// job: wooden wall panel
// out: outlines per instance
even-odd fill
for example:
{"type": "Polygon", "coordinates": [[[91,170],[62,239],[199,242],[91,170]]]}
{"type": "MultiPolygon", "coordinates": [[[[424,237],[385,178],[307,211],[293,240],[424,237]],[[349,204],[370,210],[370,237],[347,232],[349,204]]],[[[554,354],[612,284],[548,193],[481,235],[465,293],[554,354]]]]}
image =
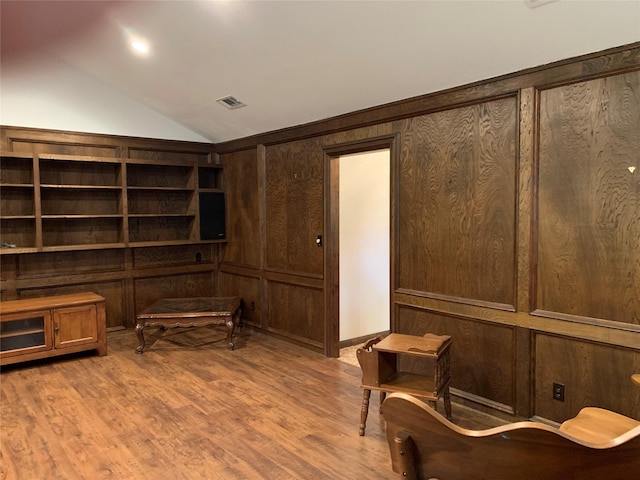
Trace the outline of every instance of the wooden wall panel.
{"type": "Polygon", "coordinates": [[[389,136],[395,133],[393,121],[376,125],[333,133],[323,136],[322,141],[324,147],[329,147],[337,145],[353,144],[357,144],[362,142],[366,142],[372,139],[389,136]]]}
{"type": "Polygon", "coordinates": [[[136,248],[132,249],[133,255],[133,266],[136,268],[167,267],[173,265],[188,266],[186,265],[217,264],[217,253],[218,245],[202,244],[199,245],[186,245],[159,247],[136,248]]]}
{"type": "Polygon", "coordinates": [[[184,162],[188,163],[196,161],[201,164],[206,165],[211,158],[211,152],[194,151],[190,151],[186,149],[182,151],[178,148],[167,148],[165,149],[154,146],[145,148],[133,147],[128,147],[128,157],[132,159],[137,159],[158,161],[179,162],[184,162]]]}
{"type": "Polygon", "coordinates": [[[65,275],[93,274],[97,273],[116,272],[124,269],[124,249],[105,249],[98,252],[92,251],[77,251],[42,253],[35,253],[27,255],[23,255],[18,258],[17,273],[17,279],[25,280],[31,278],[47,277],[65,275]]]}
{"type": "Polygon", "coordinates": [[[218,275],[216,290],[218,296],[239,296],[242,300],[242,318],[244,323],[260,328],[262,327],[261,314],[263,307],[261,300],[260,289],[260,280],[259,276],[252,276],[248,274],[237,274],[221,271],[218,275]]]}
{"type": "Polygon", "coordinates": [[[490,404],[509,413],[515,412],[516,392],[516,329],[511,326],[491,323],[478,320],[461,318],[409,307],[399,306],[396,311],[397,319],[397,331],[401,333],[420,336],[430,332],[439,335],[448,335],[452,336],[451,359],[452,387],[467,393],[467,397],[478,402],[490,404]]]}
{"type": "MultiPolygon", "coordinates": [[[[0,280],[4,281],[8,281],[16,279],[17,274],[17,263],[20,257],[16,255],[4,255],[0,257],[0,280]]],[[[2,299],[5,300],[4,296],[2,299]]]]}
{"type": "Polygon", "coordinates": [[[135,310],[134,315],[138,313],[159,299],[164,298],[203,297],[209,297],[214,295],[213,280],[213,275],[208,272],[182,275],[158,276],[147,278],[139,278],[134,280],[135,300],[135,310]]]}
{"type": "Polygon", "coordinates": [[[537,298],[536,308],[545,311],[640,325],[640,166],[638,154],[640,150],[640,72],[636,71],[543,90],[540,94],[540,136],[538,178],[537,298]]]}
{"type": "Polygon", "coordinates": [[[316,246],[316,236],[324,234],[324,174],[324,155],[318,138],[267,147],[266,156],[266,268],[277,271],[318,276],[323,276],[323,249],[316,246]]]}
{"type": "Polygon", "coordinates": [[[283,283],[275,281],[269,281],[267,287],[268,319],[268,329],[275,332],[299,341],[307,343],[311,346],[322,348],[324,339],[323,321],[324,317],[324,297],[322,289],[306,287],[299,285],[283,283]]]}
{"type": "Polygon", "coordinates": [[[93,292],[105,298],[106,320],[106,328],[121,328],[125,326],[125,287],[123,281],[114,281],[112,282],[86,283],[75,285],[71,285],[43,286],[35,288],[29,288],[19,289],[17,299],[35,298],[49,296],[72,294],[76,293],[93,292]]]}
{"type": "Polygon", "coordinates": [[[634,418],[640,418],[640,397],[637,386],[633,384],[630,378],[633,373],[640,372],[640,350],[618,348],[614,345],[583,341],[577,339],[547,334],[539,332],[535,335],[534,362],[534,378],[535,386],[534,409],[537,416],[556,421],[561,422],[576,415],[583,406],[596,406],[612,410],[634,418]],[[552,386],[554,382],[565,384],[565,402],[552,399],[552,386]]]}
{"type": "Polygon", "coordinates": [[[260,244],[261,240],[260,221],[260,209],[261,203],[258,173],[258,163],[257,153],[255,149],[231,153],[221,156],[221,161],[225,166],[225,185],[227,213],[227,235],[228,241],[222,250],[222,260],[227,263],[260,268],[260,244]]]}
{"type": "Polygon", "coordinates": [[[495,304],[503,308],[515,309],[515,282],[517,158],[516,153],[518,127],[516,98],[510,97],[421,116],[403,122],[399,188],[399,244],[398,285],[400,289],[495,304]]]}
{"type": "Polygon", "coordinates": [[[12,151],[21,152],[47,153],[56,154],[81,155],[92,156],[119,157],[121,149],[113,145],[88,145],[80,143],[58,143],[54,141],[50,141],[36,139],[32,140],[27,137],[13,140],[9,139],[8,143],[12,146],[12,151]]]}

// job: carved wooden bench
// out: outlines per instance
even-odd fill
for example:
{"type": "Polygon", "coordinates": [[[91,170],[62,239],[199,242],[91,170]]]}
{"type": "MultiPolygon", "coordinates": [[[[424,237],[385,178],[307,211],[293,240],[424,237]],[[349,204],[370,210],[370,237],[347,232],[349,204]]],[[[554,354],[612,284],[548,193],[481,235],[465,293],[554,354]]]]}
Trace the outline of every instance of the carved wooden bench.
{"type": "Polygon", "coordinates": [[[640,478],[640,422],[607,410],[591,407],[583,408],[575,418],[566,421],[558,428],[535,422],[525,421],[480,431],[464,429],[450,422],[419,399],[403,393],[395,393],[388,396],[382,406],[382,413],[387,424],[387,435],[393,468],[403,479],[466,480],[486,479],[497,480],[532,480],[633,479],[640,478]]]}

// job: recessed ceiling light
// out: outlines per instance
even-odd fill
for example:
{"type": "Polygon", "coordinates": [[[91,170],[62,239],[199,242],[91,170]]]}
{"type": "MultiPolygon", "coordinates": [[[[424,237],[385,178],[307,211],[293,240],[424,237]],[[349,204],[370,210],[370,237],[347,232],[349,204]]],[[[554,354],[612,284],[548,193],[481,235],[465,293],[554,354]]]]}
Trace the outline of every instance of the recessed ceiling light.
{"type": "Polygon", "coordinates": [[[148,54],[149,50],[149,46],[147,42],[146,42],[142,40],[138,39],[131,42],[131,46],[134,52],[141,55],[145,55],[148,54]]]}

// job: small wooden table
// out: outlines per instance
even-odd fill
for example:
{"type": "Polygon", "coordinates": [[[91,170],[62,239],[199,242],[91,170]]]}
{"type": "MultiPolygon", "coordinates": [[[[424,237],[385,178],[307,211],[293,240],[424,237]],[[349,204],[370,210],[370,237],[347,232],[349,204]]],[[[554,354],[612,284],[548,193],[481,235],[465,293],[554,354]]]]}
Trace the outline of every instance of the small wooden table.
{"type": "Polygon", "coordinates": [[[450,355],[451,337],[429,334],[417,336],[393,333],[382,340],[379,336],[369,341],[361,348],[357,350],[357,357],[362,369],[362,377],[363,399],[361,411],[360,436],[364,435],[368,413],[371,390],[380,391],[380,405],[384,400],[387,392],[403,392],[426,399],[432,407],[436,408],[438,398],[443,397],[447,419],[452,420],[449,386],[451,382],[450,369],[450,355]],[[432,368],[432,373],[427,375],[402,371],[399,365],[399,356],[407,356],[418,357],[432,368]]]}
{"type": "Polygon", "coordinates": [[[209,325],[227,325],[227,343],[229,350],[234,350],[233,336],[236,324],[239,323],[240,309],[240,297],[200,297],[198,298],[168,298],[159,300],[137,315],[135,331],[139,341],[139,345],[136,349],[136,353],[142,354],[145,346],[144,333],[145,327],[158,327],[162,329],[181,327],[197,327],[209,325]]]}

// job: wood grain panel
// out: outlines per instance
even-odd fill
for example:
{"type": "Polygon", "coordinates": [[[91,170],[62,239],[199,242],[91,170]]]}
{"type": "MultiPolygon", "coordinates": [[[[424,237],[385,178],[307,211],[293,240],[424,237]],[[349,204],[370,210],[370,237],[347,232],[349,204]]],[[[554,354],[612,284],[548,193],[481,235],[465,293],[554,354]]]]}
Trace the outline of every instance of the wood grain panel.
{"type": "Polygon", "coordinates": [[[18,269],[18,263],[21,256],[8,255],[0,256],[0,280],[4,281],[13,280],[16,278],[18,269]]]}
{"type": "Polygon", "coordinates": [[[455,317],[403,306],[396,307],[397,315],[398,333],[414,335],[423,335],[429,333],[440,335],[448,335],[452,336],[451,363],[452,387],[480,398],[478,400],[486,399],[491,403],[501,404],[502,409],[511,413],[515,412],[516,331],[514,327],[455,317]]]}
{"type": "Polygon", "coordinates": [[[110,157],[118,157],[120,149],[116,146],[106,145],[86,145],[75,143],[65,143],[53,140],[49,142],[38,140],[32,140],[25,137],[20,139],[9,139],[9,143],[14,151],[21,152],[46,153],[110,157]]]}
{"type": "Polygon", "coordinates": [[[124,270],[124,249],[108,249],[97,251],[77,251],[42,253],[35,253],[18,257],[17,278],[22,279],[78,274],[85,274],[101,272],[115,272],[124,270]]]}
{"type": "Polygon", "coordinates": [[[426,115],[403,122],[400,168],[399,217],[399,288],[513,306],[515,302],[515,266],[517,158],[516,153],[518,124],[516,99],[512,97],[426,115]]]}
{"type": "Polygon", "coordinates": [[[536,124],[536,93],[534,88],[522,89],[519,96],[520,106],[519,119],[520,123],[519,142],[519,184],[518,188],[517,255],[517,301],[516,310],[522,312],[530,312],[532,303],[531,294],[532,237],[533,193],[534,183],[533,179],[536,124]]]}
{"type": "Polygon", "coordinates": [[[124,282],[120,281],[112,282],[86,283],[79,285],[61,285],[53,287],[44,287],[19,289],[17,299],[35,298],[89,292],[93,292],[105,298],[106,318],[106,328],[121,328],[127,326],[127,319],[125,318],[124,287],[124,282]]]}
{"type": "Polygon", "coordinates": [[[323,234],[324,203],[323,164],[324,158],[319,138],[268,147],[266,153],[266,268],[300,274],[305,273],[323,275],[323,249],[316,246],[316,236],[323,234]]]}
{"type": "Polygon", "coordinates": [[[37,227],[34,219],[14,219],[8,220],[4,219],[0,219],[0,231],[2,231],[2,237],[3,241],[16,245],[16,250],[23,248],[33,248],[37,247],[36,233],[37,227]]]}
{"type": "Polygon", "coordinates": [[[217,263],[217,254],[218,244],[211,245],[203,244],[201,245],[187,245],[158,247],[136,248],[132,249],[133,255],[133,264],[135,268],[166,267],[172,265],[184,265],[217,263]]]}
{"type": "Polygon", "coordinates": [[[107,218],[51,219],[44,219],[42,222],[42,241],[43,247],[48,247],[82,245],[111,244],[120,244],[124,241],[122,229],[122,220],[117,217],[111,217],[107,218]]]}
{"type": "Polygon", "coordinates": [[[534,355],[535,407],[535,415],[559,422],[561,422],[576,415],[583,406],[596,406],[614,411],[635,418],[640,418],[640,397],[637,386],[631,382],[631,375],[640,371],[640,349],[617,348],[607,345],[571,338],[538,333],[535,337],[534,355]],[[552,399],[552,386],[554,382],[565,385],[565,402],[552,399]]]}
{"type": "Polygon", "coordinates": [[[190,163],[197,162],[201,164],[206,164],[211,157],[211,152],[193,151],[167,150],[156,148],[143,149],[135,148],[129,148],[128,150],[129,158],[133,159],[156,160],[161,160],[173,162],[179,162],[190,163]]]}
{"type": "Polygon", "coordinates": [[[640,160],[640,71],[558,87],[540,93],[540,135],[538,177],[538,214],[536,308],[541,310],[640,325],[640,160]]]}
{"type": "Polygon", "coordinates": [[[351,130],[347,130],[324,135],[322,142],[325,148],[335,145],[365,142],[373,138],[388,136],[394,133],[394,126],[393,122],[387,122],[362,128],[358,128],[351,130]]]}
{"type": "Polygon", "coordinates": [[[216,296],[239,296],[242,300],[242,318],[244,323],[261,328],[262,326],[261,321],[264,305],[262,305],[260,291],[260,279],[256,276],[243,275],[226,272],[220,272],[217,279],[216,292],[216,296]]]}
{"type": "Polygon", "coordinates": [[[222,156],[221,160],[225,166],[225,191],[227,210],[228,241],[222,250],[223,261],[258,268],[260,264],[260,213],[261,199],[259,195],[258,163],[257,150],[253,149],[238,152],[222,156]]]}
{"type": "Polygon", "coordinates": [[[162,276],[147,278],[139,278],[134,280],[135,301],[134,309],[135,307],[134,316],[160,298],[204,297],[209,297],[214,296],[213,279],[213,275],[208,272],[204,273],[199,273],[183,275],[162,276]]]}
{"type": "Polygon", "coordinates": [[[301,341],[307,341],[320,347],[323,345],[324,337],[324,296],[322,290],[295,285],[269,281],[267,285],[267,299],[269,311],[267,320],[269,329],[286,336],[295,338],[301,341]]]}

